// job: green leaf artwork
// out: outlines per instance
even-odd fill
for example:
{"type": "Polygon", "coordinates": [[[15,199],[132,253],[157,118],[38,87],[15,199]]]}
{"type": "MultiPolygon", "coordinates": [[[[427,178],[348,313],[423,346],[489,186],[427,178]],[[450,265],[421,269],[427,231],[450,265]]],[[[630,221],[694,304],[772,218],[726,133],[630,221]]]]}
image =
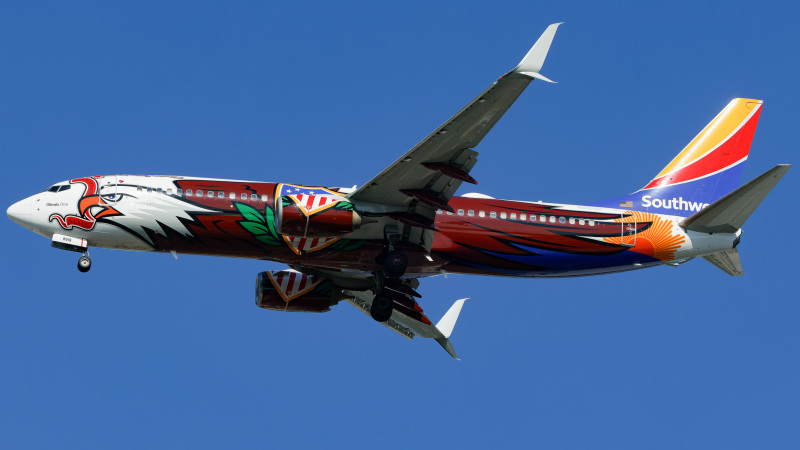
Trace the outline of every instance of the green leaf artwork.
{"type": "Polygon", "coordinates": [[[342,201],[338,203],[337,203],[334,208],[338,210],[353,211],[354,209],[354,205],[348,201],[342,201]]]}
{"type": "Polygon", "coordinates": [[[332,244],[326,248],[330,251],[350,251],[358,249],[364,246],[366,241],[362,239],[340,239],[332,244]]]}
{"type": "Polygon", "coordinates": [[[245,220],[237,222],[256,239],[264,244],[272,246],[281,245],[283,243],[275,227],[274,213],[269,207],[265,207],[265,216],[262,216],[258,210],[249,205],[241,203],[235,203],[236,208],[245,220]]]}

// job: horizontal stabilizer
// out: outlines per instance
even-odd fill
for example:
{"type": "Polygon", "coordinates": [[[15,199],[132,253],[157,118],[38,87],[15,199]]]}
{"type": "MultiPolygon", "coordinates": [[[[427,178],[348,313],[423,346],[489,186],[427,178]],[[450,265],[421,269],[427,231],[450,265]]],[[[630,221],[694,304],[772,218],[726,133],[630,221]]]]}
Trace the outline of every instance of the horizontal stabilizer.
{"type": "Polygon", "coordinates": [[[723,251],[710,254],[703,256],[704,259],[728,274],[732,276],[740,276],[744,275],[737,248],[734,248],[723,251]]]}
{"type": "Polygon", "coordinates": [[[734,233],[739,230],[752,213],[789,169],[791,165],[786,164],[777,166],[726,195],[683,221],[679,225],[687,230],[705,233],[734,233]]]}

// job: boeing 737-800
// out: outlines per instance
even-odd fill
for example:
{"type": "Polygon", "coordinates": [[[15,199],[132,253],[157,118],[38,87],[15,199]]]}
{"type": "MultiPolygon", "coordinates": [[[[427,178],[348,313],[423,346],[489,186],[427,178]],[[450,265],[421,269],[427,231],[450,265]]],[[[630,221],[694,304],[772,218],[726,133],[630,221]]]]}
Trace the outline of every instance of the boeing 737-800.
{"type": "Polygon", "coordinates": [[[458,300],[435,326],[418,305],[420,278],[446,273],[526,277],[567,277],[605,274],[664,265],[677,265],[699,256],[732,275],[743,275],[737,250],[743,223],[791,166],[779,165],[740,187],[739,183],[762,107],[762,100],[734,99],[646,186],[633,194],[585,205],[501,200],[478,194],[454,195],[462,183],[477,183],[469,173],[478,160],[474,149],[533,80],[551,81],[540,72],[559,24],[550,25],[521,62],[390,166],[357,189],[173,176],[112,175],[77,178],[56,184],[9,207],[7,213],[13,221],[51,240],[52,247],[83,253],[77,264],[82,273],[90,269],[89,247],[235,257],[274,261],[288,265],[288,269],[257,274],[256,302],[259,307],[282,311],[325,312],[343,299],[372,316],[377,321],[409,339],[417,336],[435,339],[455,358],[449,339],[465,299],[458,300]]]}

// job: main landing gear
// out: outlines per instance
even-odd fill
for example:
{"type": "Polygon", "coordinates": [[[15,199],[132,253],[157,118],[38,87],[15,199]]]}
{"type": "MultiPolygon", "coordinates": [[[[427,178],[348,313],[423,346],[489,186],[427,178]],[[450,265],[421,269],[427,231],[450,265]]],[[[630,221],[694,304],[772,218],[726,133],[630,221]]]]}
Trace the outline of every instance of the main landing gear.
{"type": "Polygon", "coordinates": [[[405,273],[408,263],[408,258],[406,254],[399,250],[392,249],[388,251],[383,264],[386,277],[391,278],[400,278],[405,273]]]}
{"type": "Polygon", "coordinates": [[[87,272],[90,270],[91,266],[91,260],[89,256],[87,251],[79,258],[77,266],[79,271],[83,273],[87,272]]]}
{"type": "Polygon", "coordinates": [[[374,278],[375,286],[374,291],[375,293],[370,310],[370,314],[374,320],[381,322],[385,322],[391,317],[394,307],[394,301],[391,297],[387,296],[384,290],[384,282],[386,278],[399,278],[405,273],[408,263],[408,257],[403,251],[394,249],[391,245],[383,261],[383,271],[374,273],[374,278]]]}
{"type": "Polygon", "coordinates": [[[370,311],[370,314],[373,319],[379,322],[384,322],[390,319],[394,308],[394,301],[383,293],[380,293],[374,297],[370,311]]]}

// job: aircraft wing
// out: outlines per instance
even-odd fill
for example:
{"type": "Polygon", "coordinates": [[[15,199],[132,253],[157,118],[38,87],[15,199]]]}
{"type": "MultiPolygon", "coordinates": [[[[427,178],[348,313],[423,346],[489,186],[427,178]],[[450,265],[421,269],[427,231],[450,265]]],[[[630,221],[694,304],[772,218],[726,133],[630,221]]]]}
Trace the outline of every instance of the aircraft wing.
{"type": "Polygon", "coordinates": [[[518,66],[501,78],[417,145],[368,182],[349,195],[350,200],[394,207],[408,207],[405,217],[410,219],[402,222],[413,225],[428,220],[430,229],[437,209],[449,210],[447,204],[462,182],[476,183],[469,173],[476,162],[477,152],[473,150],[498,121],[533,79],[553,82],[539,73],[559,24],[552,24],[545,31],[518,66]]]}
{"type": "MultiPolygon", "coordinates": [[[[401,233],[403,241],[410,241],[411,228],[418,234],[426,247],[430,245],[435,228],[433,224],[437,208],[453,212],[448,203],[462,182],[477,183],[469,174],[476,161],[477,153],[474,149],[533,80],[552,81],[539,74],[559,24],[552,24],[545,31],[519,64],[409,151],[363,186],[347,196],[361,211],[385,216],[409,226],[401,233]]],[[[453,358],[457,358],[449,339],[465,299],[457,300],[440,321],[434,325],[427,317],[416,300],[419,296],[414,289],[419,284],[416,279],[395,280],[386,278],[382,293],[393,301],[393,309],[389,319],[380,323],[407,338],[420,337],[435,339],[453,358]]],[[[369,316],[376,289],[366,287],[373,285],[373,276],[299,267],[297,270],[329,278],[342,288],[343,298],[369,316]]],[[[385,222],[372,222],[377,226],[365,234],[380,230],[382,238],[387,232],[385,222]]]]}
{"type": "MultiPolygon", "coordinates": [[[[422,296],[414,290],[419,286],[419,280],[413,278],[384,280],[383,293],[393,301],[393,309],[390,318],[384,322],[377,322],[411,341],[414,337],[435,339],[453,358],[458,359],[449,338],[452,333],[466,298],[455,301],[451,307],[436,324],[432,323],[417,301],[422,296]]],[[[300,266],[292,266],[295,271],[325,278],[332,281],[341,288],[339,300],[345,300],[369,316],[372,304],[376,296],[375,290],[370,288],[373,284],[372,278],[363,274],[347,273],[331,270],[317,269],[300,266]]]]}
{"type": "MultiPolygon", "coordinates": [[[[466,298],[458,300],[453,304],[438,323],[434,325],[427,317],[424,312],[412,296],[398,295],[394,297],[394,308],[391,318],[381,324],[410,340],[416,336],[424,338],[431,338],[435,340],[455,359],[459,359],[456,354],[449,339],[466,298]]],[[[369,316],[372,301],[375,297],[373,291],[355,291],[343,290],[348,302],[369,316]]]]}

